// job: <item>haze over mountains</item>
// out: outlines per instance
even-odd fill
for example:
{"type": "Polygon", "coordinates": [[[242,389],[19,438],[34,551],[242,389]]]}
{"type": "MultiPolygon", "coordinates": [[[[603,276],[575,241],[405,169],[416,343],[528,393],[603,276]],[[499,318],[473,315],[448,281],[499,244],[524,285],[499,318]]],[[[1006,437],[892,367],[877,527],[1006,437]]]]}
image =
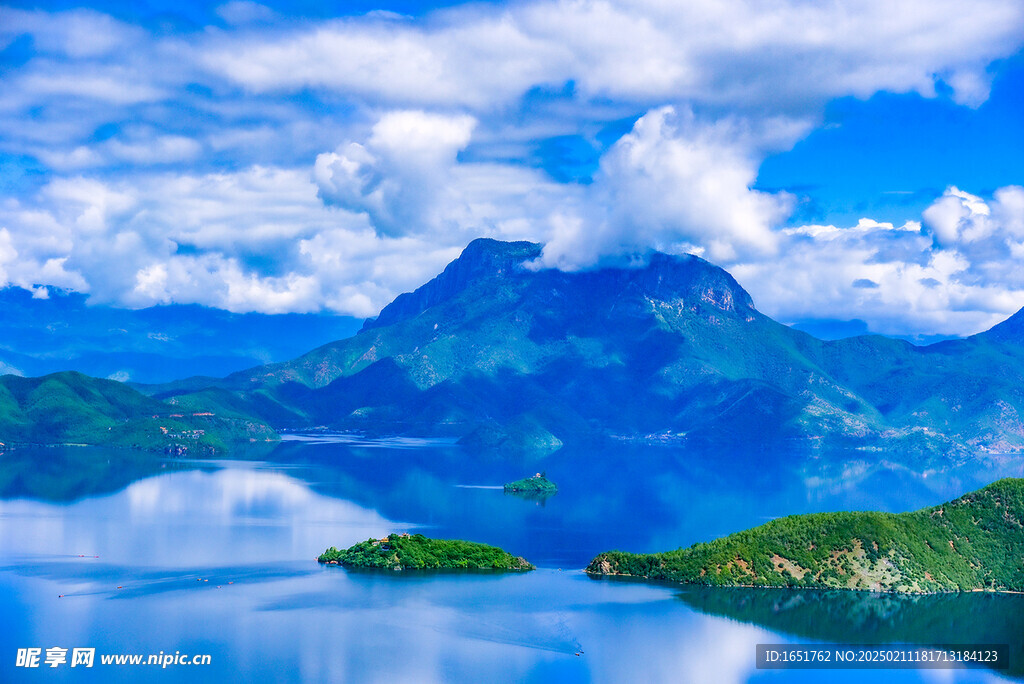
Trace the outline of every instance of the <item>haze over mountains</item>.
{"type": "Polygon", "coordinates": [[[475,240],[443,273],[412,293],[399,296],[354,337],[329,343],[291,361],[246,370],[218,381],[192,380],[144,389],[148,394],[183,407],[252,415],[279,429],[320,426],[378,434],[448,435],[480,447],[549,451],[564,443],[606,438],[848,446],[933,453],[1013,450],[1023,445],[1024,313],[983,334],[922,347],[875,335],[826,342],[778,323],[757,311],[749,295],[723,270],[696,257],[653,254],[642,268],[612,268],[574,273],[531,268],[541,245],[475,240]]]}
{"type": "Polygon", "coordinates": [[[10,287],[0,290],[0,374],[35,376],[71,370],[99,377],[138,382],[165,382],[193,375],[221,376],[260,364],[292,358],[317,345],[356,333],[361,322],[351,317],[315,314],[238,314],[196,305],[165,305],[135,310],[88,304],[86,295],[50,288],[41,300],[22,288],[10,287]]]}

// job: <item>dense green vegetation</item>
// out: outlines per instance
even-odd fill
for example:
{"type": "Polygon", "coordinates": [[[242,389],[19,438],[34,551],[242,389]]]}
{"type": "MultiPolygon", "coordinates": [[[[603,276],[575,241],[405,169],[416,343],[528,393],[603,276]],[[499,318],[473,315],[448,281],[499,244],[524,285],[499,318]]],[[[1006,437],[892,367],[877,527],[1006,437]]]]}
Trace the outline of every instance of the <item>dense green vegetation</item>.
{"type": "Polygon", "coordinates": [[[373,568],[399,570],[412,569],[475,569],[516,571],[533,570],[534,566],[521,557],[515,557],[499,548],[483,544],[458,540],[444,540],[427,538],[421,534],[392,534],[382,539],[369,539],[342,551],[332,547],[326,550],[318,559],[320,563],[341,565],[358,568],[373,568]]]}
{"type": "Polygon", "coordinates": [[[20,444],[80,444],[129,447],[180,454],[207,454],[226,450],[233,444],[277,439],[276,434],[262,422],[237,414],[219,415],[192,405],[186,409],[150,398],[119,382],[93,378],[74,372],[63,372],[37,378],[26,378],[8,375],[0,377],[0,442],[8,446],[20,444]]]}
{"type": "Polygon", "coordinates": [[[598,555],[586,570],[594,575],[624,575],[715,586],[819,587],[915,593],[949,591],[1024,590],[1024,479],[1005,479],[940,506],[907,513],[847,512],[790,516],[707,543],[663,553],[634,554],[615,551],[598,555]]]}
{"type": "Polygon", "coordinates": [[[550,494],[557,492],[557,486],[552,482],[546,478],[545,474],[537,473],[536,475],[505,484],[504,491],[509,492],[535,494],[539,494],[543,493],[550,494]]]}
{"type": "Polygon", "coordinates": [[[1024,313],[976,337],[923,347],[872,335],[827,343],[771,320],[755,309],[750,297],[728,273],[698,258],[652,254],[644,268],[612,268],[574,273],[522,267],[540,254],[541,245],[477,239],[437,277],[414,292],[399,296],[356,336],[320,347],[290,362],[267,365],[214,381],[203,378],[145,390],[158,398],[220,405],[284,429],[319,425],[368,433],[458,437],[470,449],[516,453],[548,453],[569,442],[578,445],[611,437],[640,441],[683,439],[690,443],[757,442],[767,447],[798,444],[898,451],[904,459],[960,458],[977,450],[1004,451],[1024,448],[1024,313]]]}

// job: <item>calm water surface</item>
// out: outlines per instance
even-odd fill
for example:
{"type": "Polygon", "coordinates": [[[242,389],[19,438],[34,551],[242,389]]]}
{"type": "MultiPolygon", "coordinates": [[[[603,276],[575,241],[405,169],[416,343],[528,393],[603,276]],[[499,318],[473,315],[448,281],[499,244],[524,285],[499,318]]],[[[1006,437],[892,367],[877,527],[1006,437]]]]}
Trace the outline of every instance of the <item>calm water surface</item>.
{"type": "MultiPolygon", "coordinates": [[[[1001,477],[1024,474],[1019,458],[996,458],[940,472],[914,472],[862,454],[812,458],[773,454],[698,452],[669,446],[563,451],[543,460],[487,457],[446,443],[405,440],[367,442],[335,435],[291,438],[272,451],[227,461],[160,461],[143,454],[95,449],[24,449],[3,455],[0,478],[0,681],[135,681],[411,682],[454,681],[622,682],[863,681],[865,672],[774,672],[755,669],[756,643],[849,641],[909,643],[998,642],[1012,645],[1011,677],[1024,678],[1024,596],[895,597],[839,592],[716,590],[590,579],[579,570],[601,550],[658,551],[709,539],[792,513],[845,509],[906,510],[939,503],[1001,477]],[[314,558],[328,546],[340,547],[398,530],[493,543],[531,560],[541,569],[524,575],[363,573],[320,567],[314,558]],[[17,648],[95,647],[97,654],[209,653],[213,664],[203,667],[106,666],[28,670],[15,667],[17,648]],[[558,494],[545,500],[521,499],[496,489],[503,483],[542,470],[561,487],[558,494]]],[[[1005,681],[1002,673],[963,671],[872,671],[875,681],[1005,681]]]]}

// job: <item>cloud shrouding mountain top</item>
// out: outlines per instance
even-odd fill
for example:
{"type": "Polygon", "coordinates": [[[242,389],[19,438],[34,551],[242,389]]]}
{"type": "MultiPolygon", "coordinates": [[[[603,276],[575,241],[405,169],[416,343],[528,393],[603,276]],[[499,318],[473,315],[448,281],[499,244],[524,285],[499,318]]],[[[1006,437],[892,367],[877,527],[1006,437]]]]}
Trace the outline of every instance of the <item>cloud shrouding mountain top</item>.
{"type": "Polygon", "coordinates": [[[1024,41],[1024,3],[981,0],[969,10],[949,1],[887,3],[575,1],[456,7],[414,19],[380,13],[321,21],[293,20],[250,2],[225,5],[209,27],[177,33],[132,25],[89,9],[58,13],[0,9],[0,46],[8,57],[0,103],[0,149],[15,172],[0,199],[0,280],[25,287],[55,285],[88,292],[97,300],[136,306],[172,301],[268,312],[326,310],[371,316],[392,297],[430,278],[474,236],[545,241],[541,266],[576,269],[620,261],[651,249],[699,253],[735,272],[763,310],[791,321],[804,317],[862,318],[884,332],[971,333],[1024,304],[1015,264],[1022,255],[1024,192],[1009,183],[986,199],[953,188],[900,229],[868,220],[853,228],[789,225],[795,194],[753,189],[764,157],[788,148],[813,129],[831,99],[886,91],[946,97],[971,108],[987,98],[995,60],[1014,54],[1024,41]],[[556,182],[534,155],[539,145],[568,135],[593,148],[596,168],[584,182],[556,182]],[[634,122],[609,142],[602,136],[625,120],[634,122]]]}

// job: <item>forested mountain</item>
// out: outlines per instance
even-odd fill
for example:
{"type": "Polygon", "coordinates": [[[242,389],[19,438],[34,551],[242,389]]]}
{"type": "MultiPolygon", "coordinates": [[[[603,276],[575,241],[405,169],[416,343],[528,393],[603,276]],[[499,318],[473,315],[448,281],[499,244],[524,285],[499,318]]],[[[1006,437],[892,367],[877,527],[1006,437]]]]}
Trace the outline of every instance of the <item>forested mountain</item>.
{"type": "Polygon", "coordinates": [[[1023,445],[1024,313],[975,337],[921,347],[876,335],[825,342],[776,322],[756,310],[751,298],[727,272],[697,257],[653,253],[637,266],[570,272],[534,267],[541,245],[475,240],[438,276],[414,292],[399,296],[354,337],[327,344],[289,362],[262,366],[215,381],[200,379],[143,389],[152,395],[184,406],[251,414],[280,429],[322,426],[380,434],[449,435],[478,446],[549,451],[566,442],[594,439],[729,441],[846,446],[927,453],[1013,450],[1023,445]]]}

